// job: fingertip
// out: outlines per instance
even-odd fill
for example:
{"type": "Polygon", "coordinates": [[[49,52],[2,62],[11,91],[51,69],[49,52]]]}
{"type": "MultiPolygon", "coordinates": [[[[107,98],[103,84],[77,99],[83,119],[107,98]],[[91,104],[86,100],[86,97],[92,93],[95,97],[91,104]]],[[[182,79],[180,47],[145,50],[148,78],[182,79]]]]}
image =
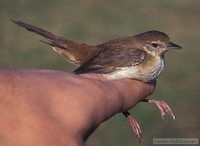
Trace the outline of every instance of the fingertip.
{"type": "Polygon", "coordinates": [[[127,110],[127,109],[131,108],[145,98],[153,93],[156,83],[157,82],[146,83],[141,81],[129,79],[125,79],[121,80],[117,80],[113,82],[113,85],[116,86],[117,89],[120,95],[124,102],[123,105],[123,110],[127,110]]]}

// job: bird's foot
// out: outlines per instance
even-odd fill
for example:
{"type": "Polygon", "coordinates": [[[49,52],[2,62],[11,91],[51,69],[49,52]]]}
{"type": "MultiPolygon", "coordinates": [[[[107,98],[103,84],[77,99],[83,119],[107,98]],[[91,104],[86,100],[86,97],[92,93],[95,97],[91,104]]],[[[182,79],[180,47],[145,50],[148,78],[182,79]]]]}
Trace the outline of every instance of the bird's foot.
{"type": "Polygon", "coordinates": [[[166,115],[170,115],[173,119],[174,120],[175,120],[175,116],[172,111],[168,104],[164,101],[160,101],[156,100],[148,99],[148,102],[155,105],[160,111],[162,119],[167,122],[168,121],[164,119],[165,114],[166,115]]]}
{"type": "Polygon", "coordinates": [[[129,124],[130,124],[130,125],[138,140],[138,143],[142,142],[141,141],[142,136],[142,132],[140,126],[139,125],[133,116],[131,116],[131,114],[127,111],[125,112],[123,112],[123,113],[127,119],[129,124]]]}

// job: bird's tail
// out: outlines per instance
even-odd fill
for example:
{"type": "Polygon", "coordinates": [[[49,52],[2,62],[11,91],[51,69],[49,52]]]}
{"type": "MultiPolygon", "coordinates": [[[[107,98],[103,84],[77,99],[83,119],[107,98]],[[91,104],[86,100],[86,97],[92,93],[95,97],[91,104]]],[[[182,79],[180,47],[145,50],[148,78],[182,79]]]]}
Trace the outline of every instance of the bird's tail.
{"type": "Polygon", "coordinates": [[[65,59],[70,62],[77,65],[80,65],[87,61],[88,58],[92,58],[90,57],[93,56],[98,49],[97,47],[88,45],[86,44],[75,41],[69,40],[59,36],[41,28],[19,21],[11,20],[13,22],[19,26],[20,26],[26,29],[42,36],[48,39],[49,40],[48,42],[44,41],[41,41],[52,46],[54,50],[55,51],[65,59]]]}

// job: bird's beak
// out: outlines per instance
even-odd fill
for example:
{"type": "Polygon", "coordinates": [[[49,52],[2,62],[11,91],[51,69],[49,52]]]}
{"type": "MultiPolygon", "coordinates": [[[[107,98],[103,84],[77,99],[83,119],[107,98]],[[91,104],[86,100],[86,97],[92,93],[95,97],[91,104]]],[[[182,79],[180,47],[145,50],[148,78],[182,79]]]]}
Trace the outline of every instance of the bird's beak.
{"type": "Polygon", "coordinates": [[[178,45],[171,42],[169,42],[167,46],[167,49],[182,49],[182,47],[178,45]]]}

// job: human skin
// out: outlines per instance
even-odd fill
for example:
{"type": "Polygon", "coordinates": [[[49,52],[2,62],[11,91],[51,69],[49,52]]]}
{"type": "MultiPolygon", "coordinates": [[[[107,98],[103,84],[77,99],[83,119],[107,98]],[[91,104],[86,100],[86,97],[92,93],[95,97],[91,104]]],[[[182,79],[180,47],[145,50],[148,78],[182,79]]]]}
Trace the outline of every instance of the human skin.
{"type": "Polygon", "coordinates": [[[7,146],[83,146],[85,141],[100,124],[115,114],[129,109],[133,107],[140,101],[148,96],[153,92],[156,85],[128,79],[107,81],[100,75],[94,74],[73,75],[73,74],[59,71],[45,70],[26,70],[4,69],[0,69],[0,145],[7,146]]]}

